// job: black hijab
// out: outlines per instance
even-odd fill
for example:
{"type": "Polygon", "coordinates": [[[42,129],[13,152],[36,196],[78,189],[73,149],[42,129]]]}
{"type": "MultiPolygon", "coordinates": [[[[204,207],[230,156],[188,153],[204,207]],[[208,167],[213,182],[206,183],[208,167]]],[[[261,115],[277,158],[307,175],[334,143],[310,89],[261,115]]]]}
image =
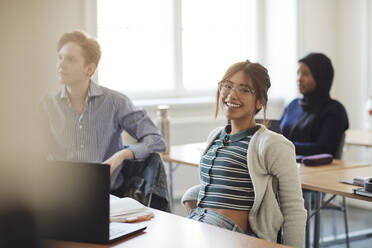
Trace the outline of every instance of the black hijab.
{"type": "Polygon", "coordinates": [[[309,67],[313,77],[316,83],[316,89],[312,92],[303,96],[303,97],[300,101],[301,108],[303,109],[303,113],[298,120],[290,132],[288,138],[293,141],[297,141],[304,142],[311,141],[311,135],[312,127],[317,116],[320,111],[324,105],[331,101],[330,95],[329,93],[331,88],[334,75],[333,67],[330,59],[325,55],[321,53],[311,53],[298,61],[305,64],[309,67]]]}

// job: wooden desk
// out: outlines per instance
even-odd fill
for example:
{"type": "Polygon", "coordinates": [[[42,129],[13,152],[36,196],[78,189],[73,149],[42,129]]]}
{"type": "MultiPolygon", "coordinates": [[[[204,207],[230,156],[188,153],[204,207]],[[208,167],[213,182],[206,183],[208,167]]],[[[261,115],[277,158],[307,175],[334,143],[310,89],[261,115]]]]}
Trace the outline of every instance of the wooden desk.
{"type": "MultiPolygon", "coordinates": [[[[352,166],[331,170],[325,166],[325,170],[320,169],[317,171],[301,175],[301,182],[302,188],[309,191],[304,191],[305,206],[309,216],[311,212],[311,206],[310,199],[311,201],[310,191],[314,193],[315,199],[315,205],[314,210],[315,214],[314,229],[314,247],[319,247],[319,241],[320,219],[319,210],[322,205],[322,201],[321,192],[325,193],[329,193],[333,195],[338,195],[350,198],[372,202],[372,198],[358,195],[352,193],[352,189],[357,187],[357,186],[345,184],[339,182],[340,179],[352,179],[358,176],[372,176],[372,167],[367,165],[361,165],[359,166],[352,166]]],[[[310,247],[309,234],[309,223],[306,228],[306,247],[310,247]]]]}
{"type": "Polygon", "coordinates": [[[372,131],[364,130],[348,130],[346,131],[345,144],[348,145],[363,146],[368,147],[372,147],[372,131]]]}
{"type": "Polygon", "coordinates": [[[358,176],[372,176],[372,166],[365,166],[345,168],[326,172],[322,171],[301,175],[301,180],[302,188],[309,190],[333,194],[344,196],[350,198],[358,199],[372,202],[372,198],[358,195],[352,193],[352,189],[357,187],[357,186],[345,184],[339,182],[340,179],[352,179],[358,176]]]}
{"type": "Polygon", "coordinates": [[[354,168],[365,167],[369,165],[367,164],[346,161],[345,161],[334,159],[331,164],[318,166],[310,166],[302,165],[304,164],[299,165],[299,175],[302,177],[309,174],[316,173],[322,173],[337,170],[342,170],[348,168],[354,168]]]}
{"type": "Polygon", "coordinates": [[[168,155],[164,155],[162,156],[163,160],[167,162],[185,165],[191,166],[198,167],[203,152],[207,145],[207,143],[203,142],[199,143],[195,143],[180,145],[172,146],[170,150],[170,154],[168,155]]]}
{"type": "Polygon", "coordinates": [[[48,241],[47,244],[55,248],[97,248],[112,247],[119,248],[129,247],[140,248],[151,247],[172,248],[176,247],[178,248],[189,247],[218,248],[235,247],[233,248],[260,247],[277,248],[286,246],[281,245],[235,232],[229,231],[224,229],[185,218],[154,209],[155,217],[149,221],[149,226],[144,232],[108,245],[102,245],[85,243],[61,241],[48,241]]]}

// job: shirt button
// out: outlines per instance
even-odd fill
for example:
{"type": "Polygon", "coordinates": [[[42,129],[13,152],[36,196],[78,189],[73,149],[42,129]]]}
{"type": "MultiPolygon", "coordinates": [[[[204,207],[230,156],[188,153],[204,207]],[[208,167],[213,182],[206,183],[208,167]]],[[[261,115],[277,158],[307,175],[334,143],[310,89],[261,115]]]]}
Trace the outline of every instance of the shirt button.
{"type": "Polygon", "coordinates": [[[79,128],[82,129],[82,125],[79,125],[79,128]]]}
{"type": "Polygon", "coordinates": [[[83,143],[82,145],[81,143],[80,148],[82,148],[83,150],[84,146],[83,143]]]}

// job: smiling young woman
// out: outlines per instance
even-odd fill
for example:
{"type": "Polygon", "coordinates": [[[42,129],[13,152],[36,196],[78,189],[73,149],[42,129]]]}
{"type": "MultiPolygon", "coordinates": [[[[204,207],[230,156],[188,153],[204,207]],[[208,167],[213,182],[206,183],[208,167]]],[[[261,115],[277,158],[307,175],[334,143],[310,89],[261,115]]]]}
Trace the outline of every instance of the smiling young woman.
{"type": "Polygon", "coordinates": [[[228,125],[213,130],[208,137],[208,143],[200,162],[200,174],[201,184],[193,187],[186,192],[182,200],[185,206],[191,210],[189,218],[198,221],[272,241],[277,241],[277,236],[281,226],[284,231],[283,244],[301,248],[304,243],[304,235],[306,218],[295,158],[295,153],[293,144],[281,135],[269,131],[264,125],[256,124],[254,117],[263,108],[265,121],[266,117],[267,93],[270,86],[270,79],[267,70],[262,65],[248,61],[232,64],[217,87],[215,116],[221,111],[228,121],[228,125]]]}

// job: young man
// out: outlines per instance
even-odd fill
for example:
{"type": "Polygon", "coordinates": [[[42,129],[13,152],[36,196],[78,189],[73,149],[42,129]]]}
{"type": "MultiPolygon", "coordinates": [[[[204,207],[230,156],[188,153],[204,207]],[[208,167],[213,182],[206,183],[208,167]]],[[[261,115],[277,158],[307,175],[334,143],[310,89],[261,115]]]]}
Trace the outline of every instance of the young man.
{"type": "Polygon", "coordinates": [[[58,57],[57,66],[58,78],[63,86],[60,92],[45,97],[42,102],[41,107],[47,122],[49,139],[48,156],[52,159],[97,162],[103,162],[111,165],[111,174],[125,160],[137,159],[144,160],[151,152],[161,152],[165,150],[165,143],[159,131],[144,110],[136,108],[128,97],[120,93],[98,85],[91,78],[98,65],[101,55],[100,47],[97,41],[80,31],[62,34],[57,46],[58,57]],[[123,145],[121,136],[123,129],[139,142],[133,145],[123,145]]]}

